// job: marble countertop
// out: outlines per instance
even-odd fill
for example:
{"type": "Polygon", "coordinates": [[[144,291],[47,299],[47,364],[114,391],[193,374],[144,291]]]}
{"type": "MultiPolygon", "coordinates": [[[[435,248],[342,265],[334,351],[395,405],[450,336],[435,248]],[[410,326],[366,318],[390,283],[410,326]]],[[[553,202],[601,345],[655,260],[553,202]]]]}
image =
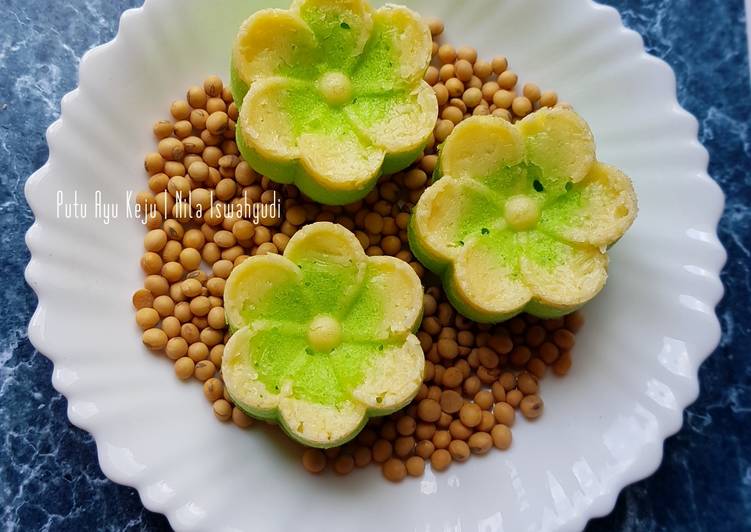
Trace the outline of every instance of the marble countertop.
{"type": "MultiPolygon", "coordinates": [[[[45,128],[58,117],[60,97],[76,86],[78,60],[86,50],[113,38],[121,11],[141,3],[137,0],[4,0],[0,28],[0,271],[5,281],[0,287],[1,300],[8,306],[0,315],[0,527],[4,530],[169,530],[166,518],[143,509],[135,490],[109,482],[98,467],[93,438],[67,422],[65,399],[50,386],[51,362],[35,351],[27,339],[26,326],[36,304],[35,296],[22,277],[29,256],[23,237],[33,218],[22,193],[25,179],[46,160],[45,128]]],[[[653,476],[622,491],[612,515],[590,522],[589,531],[751,531],[751,257],[751,93],[743,0],[605,0],[621,11],[626,25],[643,34],[648,51],[666,60],[676,70],[679,101],[701,121],[700,139],[711,152],[710,173],[727,193],[727,206],[719,234],[730,255],[723,277],[727,292],[719,309],[724,335],[718,351],[701,367],[701,398],[685,412],[683,430],[666,442],[664,462],[653,476]]]]}

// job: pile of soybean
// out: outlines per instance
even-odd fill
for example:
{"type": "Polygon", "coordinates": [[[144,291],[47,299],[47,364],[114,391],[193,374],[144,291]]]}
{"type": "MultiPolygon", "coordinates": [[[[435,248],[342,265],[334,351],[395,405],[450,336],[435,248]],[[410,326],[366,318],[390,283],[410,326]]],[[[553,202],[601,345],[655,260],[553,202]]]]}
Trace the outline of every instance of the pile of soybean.
{"type": "Polygon", "coordinates": [[[424,317],[418,335],[426,357],[424,382],[415,400],[403,410],[385,418],[373,418],[355,440],[342,447],[324,451],[301,448],[302,463],[310,473],[320,473],[328,467],[341,476],[373,463],[381,467],[384,477],[392,481],[422,475],[427,461],[435,472],[494,449],[506,450],[512,443],[511,428],[519,411],[526,419],[536,419],[544,412],[539,382],[550,369],[560,377],[569,371],[576,333],[584,323],[580,312],[552,321],[524,315],[494,326],[473,323],[455,312],[433,277],[413,258],[408,245],[406,230],[411,210],[425,189],[437,162],[436,148],[459,122],[472,115],[494,115],[513,122],[541,107],[560,105],[555,94],[528,83],[518,92],[518,78],[503,56],[481,61],[473,48],[438,43],[444,24],[431,20],[434,62],[424,78],[434,88],[440,108],[435,129],[422,157],[405,171],[381,178],[376,188],[363,200],[344,206],[324,206],[305,198],[295,186],[277,184],[256,173],[240,156],[234,136],[238,111],[228,87],[215,75],[188,89],[185,99],[172,102],[169,119],[156,122],[153,127],[158,149],[144,157],[149,186],[135,198],[144,212],[147,229],[141,266],[145,274],[144,286],[132,295],[144,345],[172,360],[177,378],[201,382],[218,420],[246,428],[254,424],[225,393],[220,367],[227,336],[223,304],[224,285],[233,268],[252,255],[283,252],[291,236],[304,225],[318,221],[336,222],[353,231],[368,255],[392,255],[410,264],[425,284],[424,317]],[[253,205],[281,203],[281,209],[252,209],[253,205]],[[263,213],[252,221],[249,212],[263,213]]]}

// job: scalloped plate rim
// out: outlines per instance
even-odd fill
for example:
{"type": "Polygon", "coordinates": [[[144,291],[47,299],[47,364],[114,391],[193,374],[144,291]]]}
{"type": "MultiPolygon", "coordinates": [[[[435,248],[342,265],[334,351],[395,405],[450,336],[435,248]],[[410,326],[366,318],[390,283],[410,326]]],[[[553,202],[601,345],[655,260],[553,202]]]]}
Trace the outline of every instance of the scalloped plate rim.
{"type": "MultiPolygon", "coordinates": [[[[585,512],[578,513],[564,525],[582,528],[589,519],[606,515],[611,512],[622,489],[653,474],[660,465],[664,451],[664,440],[681,430],[683,422],[683,411],[699,397],[698,371],[701,364],[713,353],[721,340],[721,326],[715,310],[724,293],[724,287],[720,279],[720,273],[727,259],[727,252],[717,236],[717,228],[724,209],[725,196],[720,186],[708,174],[708,153],[697,137],[699,126],[697,119],[676,102],[674,71],[666,62],[646,52],[641,35],[623,25],[617,9],[588,0],[595,9],[609,10],[617,14],[621,32],[638,37],[641,49],[638,61],[655,63],[670,73],[674,113],[691,119],[691,149],[701,151],[703,160],[694,178],[708,188],[707,192],[714,195],[714,203],[708,203],[704,221],[711,226],[714,266],[707,277],[715,286],[714,293],[704,301],[712,310],[712,330],[707,331],[709,347],[699,353],[694,349],[688,351],[692,364],[692,389],[678,405],[677,418],[668,426],[664,423],[660,425],[659,437],[661,443],[655,453],[650,454],[642,453],[641,462],[635,463],[614,478],[607,491],[593,498],[585,512]]],[[[173,528],[179,528],[176,510],[167,502],[160,502],[144,493],[146,486],[140,482],[136,471],[125,472],[116,469],[111,461],[101,451],[108,442],[106,432],[94,423],[90,424],[73,410],[77,398],[73,387],[68,387],[61,382],[60,374],[69,368],[56,354],[54,348],[41,335],[41,328],[38,322],[46,314],[45,297],[36,270],[38,263],[34,256],[33,248],[45,239],[37,234],[43,225],[34,206],[36,190],[50,173],[51,153],[48,160],[26,180],[24,194],[36,219],[26,232],[26,244],[32,254],[25,271],[26,281],[36,294],[39,301],[28,325],[28,337],[33,346],[53,363],[52,386],[68,400],[67,416],[72,424],[90,433],[96,442],[98,462],[104,474],[112,481],[135,488],[144,506],[152,511],[165,514],[173,528]]],[[[157,0],[146,0],[142,6],[128,9],[121,14],[116,35],[112,40],[92,48],[82,55],[77,71],[93,56],[101,54],[117,44],[124,20],[139,17],[157,0]]],[[[64,107],[70,102],[82,97],[78,87],[62,96],[60,117],[46,129],[46,140],[49,147],[53,144],[53,139],[64,126],[64,107]]],[[[711,255],[707,245],[704,255],[711,255]]]]}

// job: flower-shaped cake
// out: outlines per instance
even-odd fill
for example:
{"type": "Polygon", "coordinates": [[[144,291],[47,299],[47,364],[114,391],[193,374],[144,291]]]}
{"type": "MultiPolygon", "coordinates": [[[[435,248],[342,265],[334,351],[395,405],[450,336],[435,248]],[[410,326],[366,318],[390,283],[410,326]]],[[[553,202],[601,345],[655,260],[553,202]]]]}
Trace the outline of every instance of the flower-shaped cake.
{"type": "Polygon", "coordinates": [[[313,200],[329,204],[343,204],[365,197],[381,173],[393,173],[411,164],[421,153],[434,127],[438,108],[433,90],[422,78],[430,62],[432,42],[429,30],[417,14],[404,7],[389,5],[374,11],[364,0],[295,0],[289,10],[269,9],[258,11],[244,22],[235,41],[232,58],[232,88],[235,101],[240,108],[237,131],[237,142],[242,154],[257,171],[280,183],[294,183],[313,200]]]}
{"type": "Polygon", "coordinates": [[[358,433],[369,417],[385,415],[403,407],[415,396],[422,382],[424,358],[419,341],[412,332],[421,319],[423,291],[419,278],[407,263],[392,257],[368,257],[354,235],[342,226],[326,222],[319,222],[303,228],[291,238],[282,256],[272,254],[248,258],[232,272],[225,287],[225,310],[230,327],[234,332],[225,348],[221,370],[228,392],[237,405],[252,416],[279,422],[290,436],[308,446],[331,447],[346,442],[358,433]]]}
{"type": "Polygon", "coordinates": [[[617,169],[596,161],[594,141],[588,125],[573,110],[542,108],[514,125],[497,117],[471,117],[460,124],[441,146],[436,177],[440,177],[420,198],[411,218],[409,234],[412,251],[423,264],[441,277],[449,299],[462,314],[479,322],[499,322],[523,311],[542,317],[555,317],[573,311],[594,297],[604,286],[607,276],[607,248],[621,237],[634,220],[637,211],[636,198],[630,179],[617,169]]]}

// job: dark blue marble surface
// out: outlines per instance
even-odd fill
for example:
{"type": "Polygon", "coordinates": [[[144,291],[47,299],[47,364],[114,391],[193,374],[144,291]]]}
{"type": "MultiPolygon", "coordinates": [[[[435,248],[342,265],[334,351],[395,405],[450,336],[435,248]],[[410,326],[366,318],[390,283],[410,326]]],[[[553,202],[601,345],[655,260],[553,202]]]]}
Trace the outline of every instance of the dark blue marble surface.
{"type": "MultiPolygon", "coordinates": [[[[22,237],[33,219],[23,197],[24,179],[47,159],[44,129],[58,116],[60,97],[76,86],[78,60],[86,50],[114,37],[120,12],[141,2],[134,0],[3,0],[0,22],[0,269],[0,299],[6,306],[0,315],[0,528],[6,530],[168,530],[166,518],[143,509],[135,491],[109,482],[97,466],[95,445],[89,435],[67,423],[66,402],[50,385],[51,363],[31,347],[26,336],[26,325],[37,301],[21,277],[29,256],[22,237]]],[[[649,51],[669,62],[677,72],[679,102],[700,119],[700,137],[711,153],[710,173],[720,182],[729,198],[719,234],[730,255],[723,277],[728,292],[719,309],[724,332],[721,346],[700,370],[702,397],[686,411],[683,431],[666,441],[664,462],[655,475],[624,490],[612,515],[589,523],[588,531],[751,531],[751,290],[751,148],[749,141],[751,98],[743,0],[606,0],[621,11],[627,25],[643,34],[649,51]]]]}

